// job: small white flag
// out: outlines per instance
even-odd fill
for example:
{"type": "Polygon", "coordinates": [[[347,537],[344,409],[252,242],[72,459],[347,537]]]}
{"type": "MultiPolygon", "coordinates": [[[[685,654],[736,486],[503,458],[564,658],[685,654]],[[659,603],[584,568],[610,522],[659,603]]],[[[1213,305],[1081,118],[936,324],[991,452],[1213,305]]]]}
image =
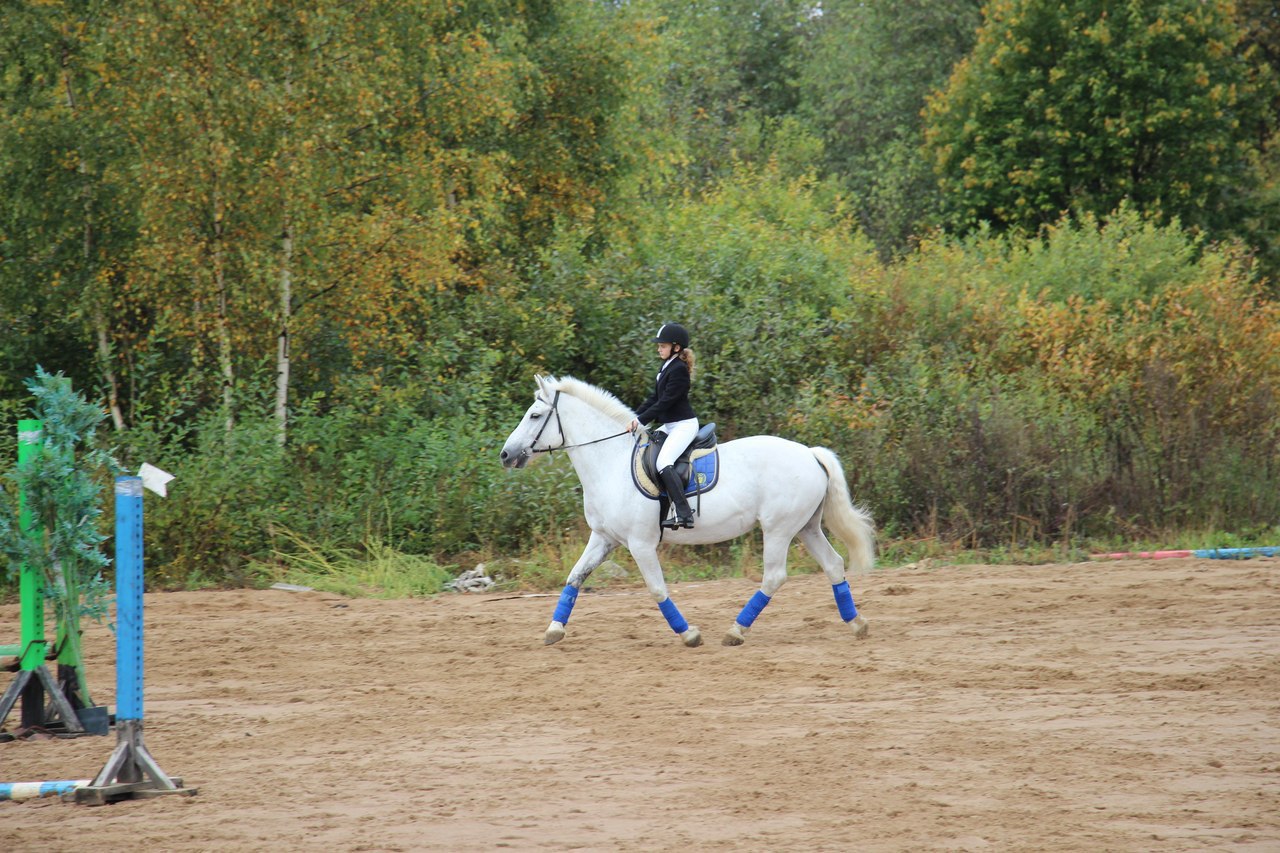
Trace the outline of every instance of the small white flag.
{"type": "Polygon", "coordinates": [[[167,495],[166,487],[167,483],[174,479],[173,475],[147,463],[143,463],[138,474],[144,487],[163,497],[167,495]]]}

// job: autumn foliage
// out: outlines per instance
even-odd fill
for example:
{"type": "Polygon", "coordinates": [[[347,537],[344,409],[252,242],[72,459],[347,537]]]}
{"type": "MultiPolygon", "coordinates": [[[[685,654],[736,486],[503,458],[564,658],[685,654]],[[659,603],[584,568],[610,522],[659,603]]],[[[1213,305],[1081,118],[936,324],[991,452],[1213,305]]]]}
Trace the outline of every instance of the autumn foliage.
{"type": "Polygon", "coordinates": [[[149,567],[166,583],[250,581],[251,566],[302,540],[358,550],[376,541],[444,561],[523,553],[532,543],[575,537],[581,510],[573,474],[560,459],[510,478],[494,461],[498,444],[530,399],[534,372],[576,375],[638,402],[652,378],[652,329],[673,318],[692,328],[700,365],[693,403],[724,439],[765,431],[835,448],[889,543],[1056,549],[1218,531],[1249,541],[1275,536],[1280,505],[1280,325],[1273,281],[1280,224],[1274,76],[1264,59],[1279,50],[1263,4],[1169,0],[1149,4],[1027,0],[852,3],[775,0],[746,7],[701,1],[381,3],[184,0],[163,4],[50,1],[7,8],[0,43],[0,411],[10,422],[27,413],[25,382],[40,367],[65,373],[107,412],[122,462],[158,464],[179,476],[171,498],[149,510],[149,567]]]}

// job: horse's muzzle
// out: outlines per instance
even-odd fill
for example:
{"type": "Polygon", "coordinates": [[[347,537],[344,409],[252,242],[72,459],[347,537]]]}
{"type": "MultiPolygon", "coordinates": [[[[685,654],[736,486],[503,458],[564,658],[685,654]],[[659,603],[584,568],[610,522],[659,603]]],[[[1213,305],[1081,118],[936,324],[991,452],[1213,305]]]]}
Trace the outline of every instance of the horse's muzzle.
{"type": "Polygon", "coordinates": [[[531,455],[526,451],[518,453],[511,452],[504,448],[499,455],[504,468],[511,469],[511,468],[520,469],[524,468],[531,459],[531,455]]]}

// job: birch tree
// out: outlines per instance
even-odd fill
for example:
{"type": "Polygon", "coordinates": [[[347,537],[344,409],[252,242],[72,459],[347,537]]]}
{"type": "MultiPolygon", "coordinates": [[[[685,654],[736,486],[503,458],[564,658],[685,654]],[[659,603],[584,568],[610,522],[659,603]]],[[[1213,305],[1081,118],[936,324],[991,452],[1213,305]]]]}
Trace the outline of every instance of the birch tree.
{"type": "Polygon", "coordinates": [[[0,312],[5,330],[4,354],[14,373],[0,377],[0,391],[14,391],[19,378],[30,373],[39,361],[54,369],[64,369],[90,387],[101,385],[106,408],[117,431],[125,427],[120,359],[112,329],[120,323],[117,258],[128,253],[136,221],[127,213],[129,189],[111,176],[123,153],[102,118],[100,97],[108,75],[101,36],[107,16],[106,7],[96,2],[38,4],[21,4],[5,9],[5,26],[0,28],[0,160],[7,164],[0,174],[0,312]]]}

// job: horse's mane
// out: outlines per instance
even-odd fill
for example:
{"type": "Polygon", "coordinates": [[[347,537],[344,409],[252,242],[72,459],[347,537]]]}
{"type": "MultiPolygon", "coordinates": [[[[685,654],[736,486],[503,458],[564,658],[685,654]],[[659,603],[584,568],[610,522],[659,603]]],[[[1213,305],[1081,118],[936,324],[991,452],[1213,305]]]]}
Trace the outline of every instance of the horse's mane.
{"type": "Polygon", "coordinates": [[[570,376],[563,377],[543,377],[544,386],[552,391],[558,391],[582,401],[606,416],[624,426],[628,425],[635,417],[634,411],[610,392],[570,376]]]}

